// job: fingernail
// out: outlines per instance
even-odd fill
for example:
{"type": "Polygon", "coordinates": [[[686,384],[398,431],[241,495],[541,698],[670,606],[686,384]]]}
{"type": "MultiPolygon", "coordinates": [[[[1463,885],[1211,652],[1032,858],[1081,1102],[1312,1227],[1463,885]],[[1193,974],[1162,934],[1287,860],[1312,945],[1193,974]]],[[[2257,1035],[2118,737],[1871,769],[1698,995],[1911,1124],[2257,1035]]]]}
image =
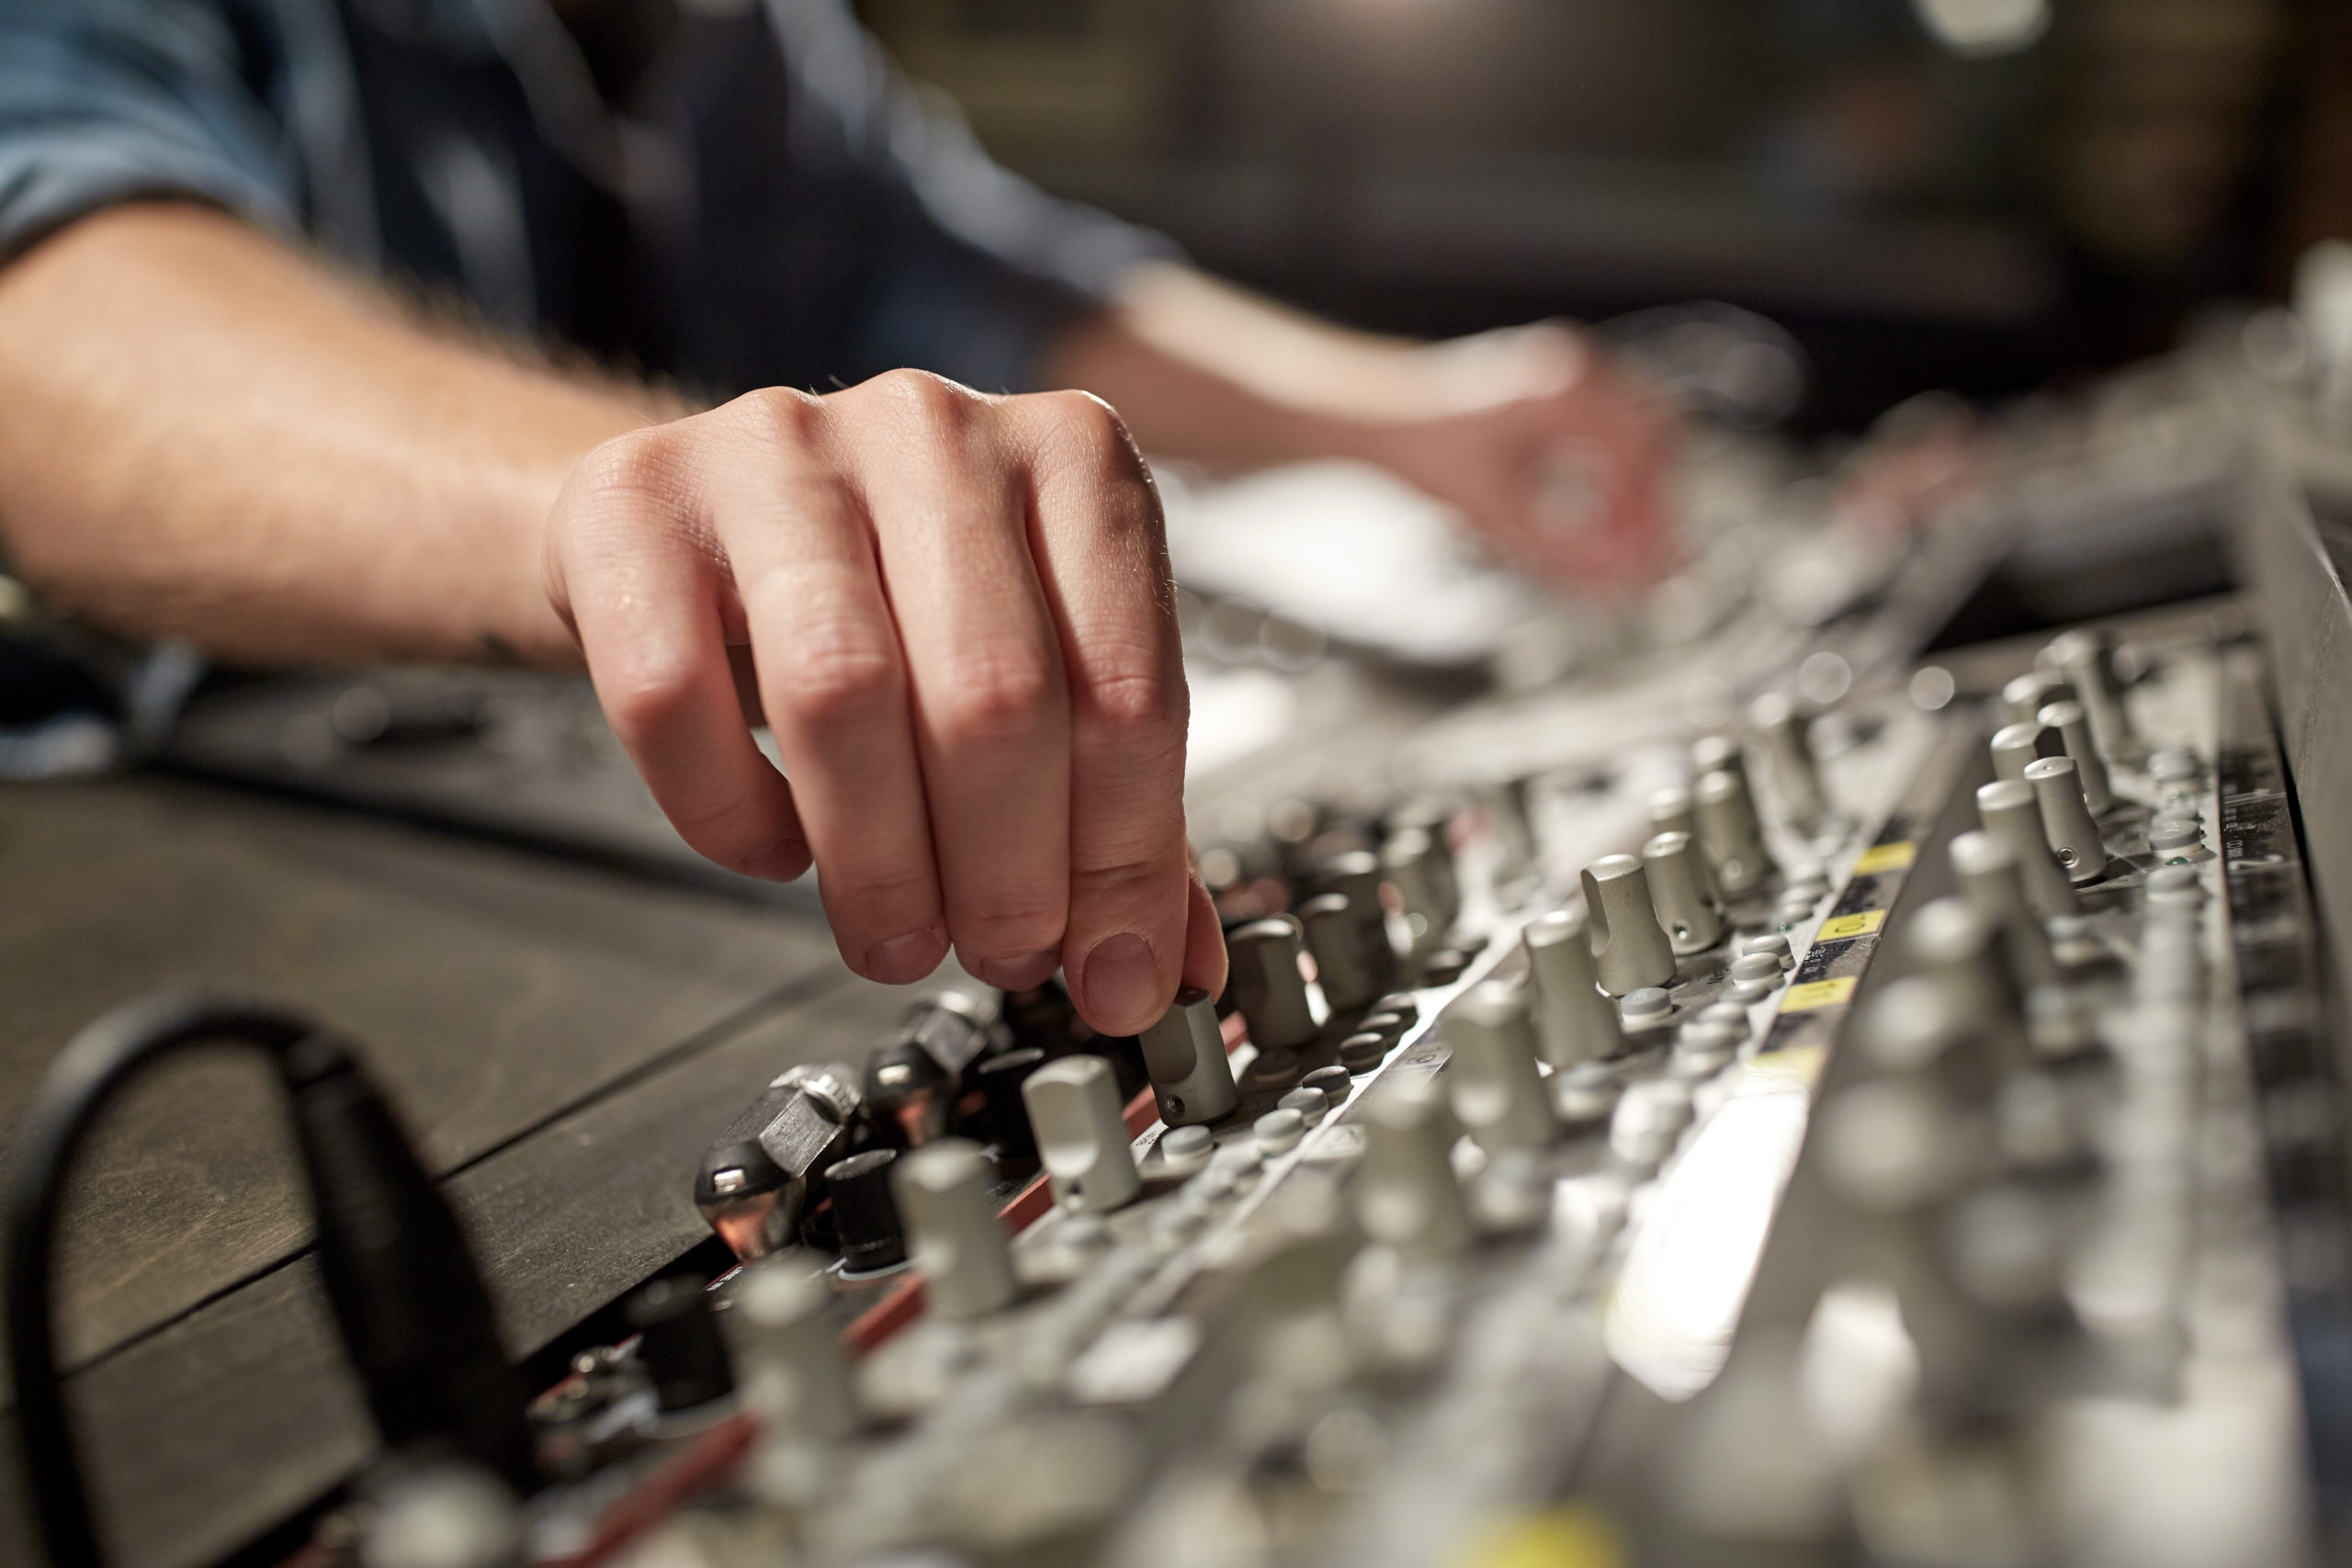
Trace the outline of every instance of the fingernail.
{"type": "Polygon", "coordinates": [[[748,858],[741,868],[747,874],[774,881],[791,881],[809,869],[811,859],[806,840],[796,837],[786,837],[748,858]]]}
{"type": "Polygon", "coordinates": [[[1081,1000],[1099,1029],[1123,1033],[1135,1033],[1149,1024],[1159,986],[1152,953],[1141,937],[1133,933],[1117,933],[1096,943],[1083,962],[1080,976],[1081,1000]]]}
{"type": "Polygon", "coordinates": [[[1058,950],[1047,950],[1010,958],[995,959],[968,958],[964,961],[971,975],[987,984],[1006,990],[1026,990],[1040,985],[1052,975],[1059,961],[1058,950]]]}
{"type": "Polygon", "coordinates": [[[866,968],[871,977],[884,983],[909,983],[931,973],[944,954],[945,944],[943,932],[935,926],[876,943],[866,953],[866,968]]]}

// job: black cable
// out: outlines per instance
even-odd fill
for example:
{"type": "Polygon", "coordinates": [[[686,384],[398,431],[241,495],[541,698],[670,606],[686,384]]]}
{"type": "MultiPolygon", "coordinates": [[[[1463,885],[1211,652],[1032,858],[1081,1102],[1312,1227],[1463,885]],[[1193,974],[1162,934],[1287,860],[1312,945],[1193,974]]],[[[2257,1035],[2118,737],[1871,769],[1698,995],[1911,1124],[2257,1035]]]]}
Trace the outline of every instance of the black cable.
{"type": "Polygon", "coordinates": [[[253,1046],[273,1059],[287,1090],[314,1204],[320,1270],[345,1346],[358,1371],[380,1437],[393,1448],[433,1442],[487,1465],[523,1488],[537,1480],[521,1388],[498,1342],[489,1297],[455,1218],[430,1182],[386,1105],[341,1044],[301,1018],[250,1003],[171,996],[121,1007],[86,1028],[66,1046],[36,1093],[19,1137],[8,1190],[6,1308],[22,1453],[40,1534],[53,1568],[104,1568],[63,1397],[56,1351],[52,1279],[60,1201],[71,1165],[111,1096],[140,1071],[188,1046],[225,1043],[253,1046]]]}

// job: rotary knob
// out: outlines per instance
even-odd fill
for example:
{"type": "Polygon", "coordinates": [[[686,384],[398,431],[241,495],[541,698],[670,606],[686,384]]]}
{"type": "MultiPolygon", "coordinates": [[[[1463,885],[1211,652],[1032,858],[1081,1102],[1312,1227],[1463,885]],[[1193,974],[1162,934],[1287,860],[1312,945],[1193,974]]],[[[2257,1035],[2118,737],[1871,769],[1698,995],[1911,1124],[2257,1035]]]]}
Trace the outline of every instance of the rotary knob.
{"type": "Polygon", "coordinates": [[[2069,680],[2076,701],[2084,707],[2094,741],[2102,757],[2123,759],[2134,750],[2132,727],[2120,683],[2114,674],[2111,636],[2096,628],[2062,633],[2044,651],[2043,657],[2069,680]]]}
{"type": "Polygon", "coordinates": [[[1979,787],[1976,799],[1984,832],[2005,844],[2015,855],[2027,904],[2043,920],[2075,913],[2078,906],[2069,877],[2050,849],[2040,803],[2032,785],[2020,779],[2003,779],[1979,787]]]}
{"type": "Polygon", "coordinates": [[[1450,1010],[1442,1028],[1453,1051],[1445,1075],[1453,1111],[1468,1134],[1491,1155],[1509,1149],[1536,1148],[1549,1142],[1555,1130],[1538,1067],[1536,1039],[1528,998],[1521,987],[1490,981],[1476,987],[1450,1010]]]}
{"type": "Polygon", "coordinates": [[[767,1432],[824,1441],[847,1437],[861,1425],[850,1367],[841,1349],[838,1326],[829,1311],[830,1294],[820,1276],[809,1274],[797,1258],[783,1258],[748,1268],[729,1292],[745,1403],[762,1418],[767,1432]]]}
{"type": "Polygon", "coordinates": [[[1776,692],[1758,698],[1750,710],[1751,718],[1771,764],[1772,780],[1789,821],[1808,828],[1820,822],[1827,813],[1827,802],[1804,720],[1790,698],[1776,692]]]}
{"type": "Polygon", "coordinates": [[[1397,978],[1396,954],[1389,939],[1386,913],[1382,896],[1384,874],[1379,858],[1367,851],[1352,851],[1336,856],[1327,863],[1317,881],[1322,894],[1340,896],[1356,928],[1356,944],[1370,978],[1370,988],[1362,999],[1368,1000],[1392,986],[1397,978]]]}
{"type": "Polygon", "coordinates": [[[1714,886],[1727,897],[1739,897],[1759,887],[1772,868],[1764,845],[1755,807],[1742,773],[1721,770],[1702,775],[1692,792],[1699,840],[1713,870],[1714,886]]]}
{"type": "Polygon", "coordinates": [[[1367,1236],[1412,1259],[1426,1260],[1449,1257],[1468,1244],[1472,1234],[1467,1209],[1449,1156],[1453,1134],[1452,1119],[1432,1079],[1421,1077],[1388,1084],[1372,1097],[1364,1111],[1365,1149],[1351,1187],[1360,1224],[1367,1236]]]}
{"type": "Polygon", "coordinates": [[[1983,831],[1971,831],[1956,836],[1951,846],[1951,858],[1962,897],[1999,931],[2013,975],[2021,987],[2029,988],[2054,981],[2059,974],[2046,931],[2028,903],[2018,857],[2007,843],[1983,831]]]}
{"type": "Polygon", "coordinates": [[[1996,927],[1962,898],[1946,897],[1928,903],[1911,916],[1905,944],[1919,973],[1935,980],[1956,1016],[1976,1021],[1975,1026],[2000,1046],[2004,1066],[2022,1065],[2022,1003],[1998,950],[1996,927]]]}
{"type": "Polygon", "coordinates": [[[1459,893],[1452,860],[1439,830],[1408,826],[1393,832],[1382,848],[1382,868],[1388,883],[1396,887],[1404,913],[1413,929],[1413,946],[1417,952],[1434,945],[1449,931],[1459,911],[1459,893]]]}
{"type": "Polygon", "coordinates": [[[1710,887],[1700,855],[1690,833],[1676,831],[1659,833],[1645,843],[1641,856],[1658,922],[1668,936],[1673,952],[1679,955],[1700,953],[1713,947],[1721,938],[1724,917],[1710,887]]]}
{"type": "Polygon", "coordinates": [[[1676,976],[1671,942],[1660,925],[1642,863],[1628,855],[1611,855],[1585,868],[1582,877],[1593,955],[1600,990],[1612,997],[1622,997],[1643,988],[1667,987],[1676,976]]]}
{"type": "Polygon", "coordinates": [[[1297,910],[1306,931],[1307,948],[1314,955],[1318,981],[1329,1010],[1335,1012],[1357,1009],[1374,999],[1385,988],[1385,979],[1374,971],[1374,955],[1368,951],[1363,923],[1344,895],[1330,892],[1308,900],[1297,910]]]}
{"type": "Polygon", "coordinates": [[[2094,816],[2106,814],[2115,805],[2110,781],[2097,747],[2082,705],[2066,700],[2052,704],[2039,712],[2037,721],[2060,734],[2064,754],[2074,761],[2086,806],[2094,816]]]}
{"type": "Polygon", "coordinates": [[[2024,776],[2038,798],[2049,846],[2071,882],[2078,884],[2095,880],[2104,874],[2109,859],[2100,832],[2087,807],[2075,761],[2064,756],[2039,760],[2026,766],[2024,776]]]}
{"type": "Polygon", "coordinates": [[[1646,814],[1653,834],[1679,832],[1697,838],[1697,824],[1692,799],[1689,791],[1679,788],[1668,788],[1653,793],[1646,804],[1646,814]]]}
{"type": "Polygon", "coordinates": [[[1057,1202],[1072,1213],[1100,1213],[1122,1207],[1140,1193],[1140,1184],[1113,1070],[1105,1058],[1081,1054],[1049,1063],[1030,1075],[1022,1089],[1041,1157],[1057,1202]]]}
{"type": "Polygon", "coordinates": [[[902,1225],[891,1190],[891,1172],[899,1155],[894,1150],[885,1148],[867,1151],[831,1165],[824,1173],[844,1271],[862,1275],[894,1268],[906,1260],[907,1252],[902,1225]]]}
{"type": "Polygon", "coordinates": [[[1011,1303],[1019,1293],[1008,1238],[991,1201],[994,1169],[976,1145],[953,1137],[930,1144],[896,1163],[892,1188],[911,1240],[915,1267],[923,1279],[928,1310],[947,1320],[979,1317],[1011,1303]]]}
{"type": "Polygon", "coordinates": [[[1522,939],[1536,995],[1535,1024],[1540,1048],[1545,1060],[1559,1070],[1613,1055],[1623,1044],[1622,1026],[1617,1009],[1600,994],[1584,911],[1560,909],[1537,918],[1525,927],[1522,939]]]}
{"type": "Polygon", "coordinates": [[[1299,964],[1300,930],[1294,921],[1280,917],[1253,922],[1230,933],[1227,939],[1232,995],[1248,1025],[1250,1037],[1262,1054],[1272,1056],[1314,1041],[1317,1032],[1299,964]]]}
{"type": "Polygon", "coordinates": [[[2036,719],[2006,726],[1995,733],[1990,744],[1996,777],[2005,780],[2023,779],[2026,767],[2034,761],[2064,754],[2062,736],[2036,719]]]}
{"type": "Polygon", "coordinates": [[[1238,1105],[1238,1095],[1212,998],[1198,987],[1180,989],[1170,1010],[1138,1036],[1162,1121],[1170,1127],[1208,1123],[1230,1115],[1238,1105]]]}
{"type": "Polygon", "coordinates": [[[2013,679],[2003,687],[2002,697],[2010,723],[2021,723],[2036,720],[2042,708],[2053,704],[2076,701],[2075,690],[2064,675],[2053,670],[2037,669],[2013,679]]]}

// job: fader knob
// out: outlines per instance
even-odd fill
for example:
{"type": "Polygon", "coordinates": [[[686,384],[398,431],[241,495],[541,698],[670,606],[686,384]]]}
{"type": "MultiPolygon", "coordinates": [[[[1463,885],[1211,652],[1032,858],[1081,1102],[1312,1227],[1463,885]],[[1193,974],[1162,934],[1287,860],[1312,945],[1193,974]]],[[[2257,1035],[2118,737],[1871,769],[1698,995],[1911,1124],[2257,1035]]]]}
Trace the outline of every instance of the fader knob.
{"type": "Polygon", "coordinates": [[[2064,746],[2059,734],[2037,720],[2013,723],[1996,732],[1990,743],[1996,777],[2005,780],[2022,780],[2027,766],[2034,761],[2063,755],[2064,746]]]}
{"type": "Polygon", "coordinates": [[[2132,732],[2120,682],[2115,679],[2111,659],[2111,640],[2106,633],[2091,628],[2063,633],[2044,650],[2044,657],[2066,676],[2086,716],[2094,740],[2102,757],[2123,758],[2132,750],[2132,732]]]}
{"type": "Polygon", "coordinates": [[[2049,846],[2073,883],[2093,881],[2104,874],[2109,859],[2099,830],[2088,809],[2074,760],[2066,756],[2039,760],[2027,766],[2024,779],[2034,790],[2041,807],[2049,846]]]}
{"type": "Polygon", "coordinates": [[[1188,987],[1179,990],[1169,1010],[1138,1036],[1162,1121],[1170,1127],[1209,1123],[1231,1114],[1238,1104],[1238,1095],[1212,998],[1203,989],[1188,987]]]}
{"type": "Polygon", "coordinates": [[[1333,1012],[1356,1009],[1374,999],[1385,990],[1385,980],[1374,971],[1374,955],[1368,952],[1363,924],[1343,894],[1332,893],[1313,897],[1298,908],[1327,1004],[1333,1012]]]}
{"type": "Polygon", "coordinates": [[[2010,723],[2023,723],[2036,720],[2043,707],[2058,703],[2076,701],[2071,682],[2061,673],[2051,670],[2035,670],[2015,678],[2003,687],[2002,697],[2010,723]]]}
{"type": "Polygon", "coordinates": [[[2020,986],[2030,987],[2053,982],[2059,974],[2045,928],[2028,904],[2018,857],[2007,843],[1983,831],[1971,831],[1956,836],[1950,846],[1951,862],[1962,897],[1999,931],[2012,972],[2020,986]]]}
{"type": "Polygon", "coordinates": [[[1434,1079],[1421,1077],[1387,1084],[1365,1106],[1365,1149],[1351,1187],[1360,1224],[1366,1235],[1412,1259],[1435,1259],[1459,1251],[1471,1239],[1471,1225],[1462,1192],[1451,1163],[1452,1121],[1434,1079]]]}
{"type": "Polygon", "coordinates": [[[1413,947],[1418,951],[1434,945],[1451,929],[1459,910],[1459,894],[1450,854],[1430,829],[1408,826],[1391,834],[1382,849],[1382,868],[1387,881],[1397,889],[1402,909],[1413,930],[1413,947]]]}
{"type": "Polygon", "coordinates": [[[1802,827],[1819,823],[1828,807],[1804,721],[1790,698],[1776,692],[1757,699],[1749,714],[1771,763],[1773,784],[1788,818],[1802,827]]]}
{"type": "Polygon", "coordinates": [[[1984,832],[2005,844],[2016,857],[2026,900],[2034,912],[2043,920],[2075,913],[2078,906],[2070,880],[2049,848],[2041,804],[2032,785],[2020,779],[2003,779],[1979,787],[1976,799],[1984,832]]]}
{"type": "Polygon", "coordinates": [[[1538,1147],[1550,1141],[1555,1130],[1537,1065],[1537,1047],[1528,997],[1521,987],[1491,981],[1478,986],[1450,1010],[1441,1028],[1453,1051],[1444,1077],[1454,1113],[1469,1135],[1492,1156],[1507,1149],[1538,1147]]]}
{"type": "Polygon", "coordinates": [[[990,1197],[994,1169],[978,1146],[965,1140],[951,1138],[930,1144],[899,1161],[894,1170],[894,1192],[911,1241],[915,1266],[923,1280],[928,1310],[950,1320],[980,1316],[1012,1303],[1018,1292],[1008,1239],[990,1197]]]}
{"type": "Polygon", "coordinates": [[[1524,928],[1523,940],[1536,998],[1535,1024],[1543,1058],[1559,1070],[1612,1056],[1622,1046],[1623,1033],[1617,1009],[1600,993],[1583,910],[1557,910],[1537,918],[1524,928]]]}
{"type": "Polygon", "coordinates": [[[2038,713],[2036,720],[2060,735],[2064,754],[2075,761],[2086,804],[2094,816],[2106,814],[2115,803],[2109,775],[2097,748],[2084,708],[2079,703],[2066,701],[2051,704],[2038,713]]]}
{"type": "Polygon", "coordinates": [[[1628,855],[1611,855],[1592,863],[1581,873],[1593,953],[1600,990],[1617,998],[1645,987],[1666,987],[1677,975],[1671,945],[1658,919],[1642,863],[1628,855]]]}
{"type": "Polygon", "coordinates": [[[1754,805],[1742,774],[1719,770],[1702,776],[1692,793],[1700,840],[1714,874],[1714,885],[1725,897],[1739,897],[1756,889],[1770,873],[1770,863],[1761,836],[1754,805]]]}
{"type": "Polygon", "coordinates": [[[830,1166],[824,1173],[844,1270],[854,1273],[869,1273],[896,1267],[906,1259],[907,1250],[902,1225],[891,1190],[891,1170],[899,1156],[895,1150],[885,1148],[867,1151],[830,1166]]]}
{"type": "Polygon", "coordinates": [[[1072,1213],[1100,1213],[1119,1208],[1138,1195],[1140,1185],[1113,1069],[1105,1058],[1081,1054],[1049,1063],[1031,1074],[1022,1089],[1039,1150],[1057,1202],[1072,1213]]]}
{"type": "Polygon", "coordinates": [[[839,1326],[830,1312],[831,1294],[821,1276],[810,1274],[799,1259],[787,1258],[749,1267],[729,1291],[730,1314],[745,1402],[761,1417],[767,1432],[826,1442],[850,1435],[860,1424],[850,1368],[840,1346],[839,1326]]]}
{"type": "Polygon", "coordinates": [[[1298,926],[1287,919],[1276,918],[1252,922],[1229,934],[1227,940],[1232,995],[1249,1027],[1250,1037],[1262,1054],[1291,1051],[1314,1040],[1317,1032],[1299,964],[1300,936],[1298,926]]]}
{"type": "Polygon", "coordinates": [[[1713,947],[1722,936],[1722,913],[1706,881],[1699,852],[1690,834],[1679,831],[1659,833],[1645,843],[1641,856],[1657,918],[1676,954],[1696,953],[1713,947]]]}

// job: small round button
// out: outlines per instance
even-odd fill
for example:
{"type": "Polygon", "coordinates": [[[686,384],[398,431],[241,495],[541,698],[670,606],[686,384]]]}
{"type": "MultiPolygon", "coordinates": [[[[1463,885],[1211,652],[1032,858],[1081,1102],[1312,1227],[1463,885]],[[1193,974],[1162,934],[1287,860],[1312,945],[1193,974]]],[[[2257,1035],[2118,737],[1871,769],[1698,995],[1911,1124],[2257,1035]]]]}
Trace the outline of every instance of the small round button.
{"type": "Polygon", "coordinates": [[[1188,1160],[1197,1156],[1205,1156],[1214,1147],[1214,1136],[1205,1126],[1189,1125],[1169,1129],[1159,1141],[1159,1148],[1163,1156],[1173,1160],[1188,1160]]]}
{"type": "Polygon", "coordinates": [[[1278,1109],[1296,1111],[1306,1126],[1314,1126],[1327,1114],[1329,1108],[1329,1100],[1320,1090],[1302,1086],[1283,1095],[1277,1103],[1278,1109]]]}
{"type": "Polygon", "coordinates": [[[1306,1125],[1303,1115],[1295,1109],[1282,1108],[1260,1116],[1253,1124],[1253,1138],[1259,1149],[1268,1156],[1277,1156],[1295,1148],[1302,1139],[1306,1125]]]}
{"type": "Polygon", "coordinates": [[[1748,939],[1744,945],[1743,955],[1770,955],[1783,971],[1792,966],[1793,961],[1788,938],[1784,933],[1773,932],[1748,939]]]}
{"type": "Polygon", "coordinates": [[[1350,1073],[1364,1072],[1378,1066],[1392,1046],[1391,1038],[1378,1033],[1363,1032],[1352,1035],[1343,1041],[1340,1048],[1340,1064],[1350,1073]]]}
{"type": "Polygon", "coordinates": [[[1301,1079],[1300,1089],[1317,1090],[1325,1096],[1329,1106],[1335,1108],[1346,1099],[1351,1090],[1350,1072],[1345,1066],[1325,1066],[1311,1071],[1301,1079]]]}
{"type": "Polygon", "coordinates": [[[1745,1034],[1749,1027],[1749,1018],[1747,1007],[1734,1001],[1719,1001],[1709,1005],[1700,1012],[1699,1017],[1702,1021],[1727,1025],[1745,1034]]]}
{"type": "Polygon", "coordinates": [[[2149,840],[2152,849],[2166,852],[2199,847],[2203,838],[2201,824],[2195,817],[2158,817],[2150,823],[2149,840]]]}
{"type": "Polygon", "coordinates": [[[1667,990],[1652,987],[1635,989],[1621,998],[1621,1011],[1627,1025],[1636,1027],[1660,1021],[1671,1011],[1671,1001],[1667,990]]]}
{"type": "Polygon", "coordinates": [[[1770,953],[1749,953],[1734,961],[1730,967],[1730,973],[1734,980],[1747,984],[1778,985],[1782,972],[1781,966],[1776,958],[1770,953]]]}

